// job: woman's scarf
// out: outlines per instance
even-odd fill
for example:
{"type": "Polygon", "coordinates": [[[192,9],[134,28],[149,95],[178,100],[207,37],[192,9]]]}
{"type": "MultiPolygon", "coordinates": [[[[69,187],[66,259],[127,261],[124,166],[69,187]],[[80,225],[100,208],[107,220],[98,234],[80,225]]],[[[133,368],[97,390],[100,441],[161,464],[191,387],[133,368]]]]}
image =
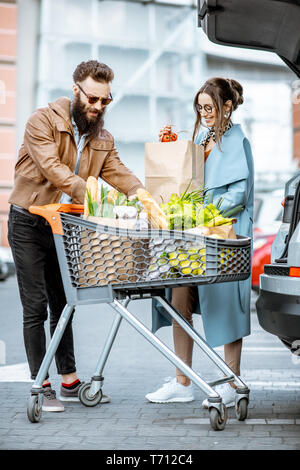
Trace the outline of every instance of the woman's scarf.
{"type": "MultiPolygon", "coordinates": [[[[212,125],[212,127],[210,127],[208,132],[205,136],[204,138],[199,145],[201,145],[205,148],[211,137],[216,144],[216,136],[215,129],[212,125]]],[[[224,129],[222,129],[221,134],[222,135],[231,128],[232,128],[233,125],[231,121],[229,121],[227,125],[226,125],[224,129]]]]}

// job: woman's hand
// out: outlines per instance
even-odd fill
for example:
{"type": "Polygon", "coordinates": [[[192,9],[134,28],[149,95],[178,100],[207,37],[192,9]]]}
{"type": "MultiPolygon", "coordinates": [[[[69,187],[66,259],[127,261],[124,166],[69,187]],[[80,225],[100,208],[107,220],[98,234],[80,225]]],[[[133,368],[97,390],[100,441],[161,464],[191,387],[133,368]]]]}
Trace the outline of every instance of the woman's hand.
{"type": "Polygon", "coordinates": [[[168,134],[170,134],[172,131],[172,124],[168,125],[166,125],[160,129],[159,136],[159,141],[163,141],[162,140],[163,135],[168,134]]]}

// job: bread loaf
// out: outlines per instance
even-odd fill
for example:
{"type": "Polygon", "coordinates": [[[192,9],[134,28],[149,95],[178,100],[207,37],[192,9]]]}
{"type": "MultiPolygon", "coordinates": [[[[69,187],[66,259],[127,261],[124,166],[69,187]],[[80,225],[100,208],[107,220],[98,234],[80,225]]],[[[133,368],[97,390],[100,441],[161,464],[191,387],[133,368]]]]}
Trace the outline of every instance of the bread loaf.
{"type": "Polygon", "coordinates": [[[144,189],[140,188],[137,191],[138,198],[143,205],[145,210],[147,213],[152,227],[159,229],[169,229],[168,221],[165,215],[162,210],[156,202],[152,197],[150,193],[144,189]]]}

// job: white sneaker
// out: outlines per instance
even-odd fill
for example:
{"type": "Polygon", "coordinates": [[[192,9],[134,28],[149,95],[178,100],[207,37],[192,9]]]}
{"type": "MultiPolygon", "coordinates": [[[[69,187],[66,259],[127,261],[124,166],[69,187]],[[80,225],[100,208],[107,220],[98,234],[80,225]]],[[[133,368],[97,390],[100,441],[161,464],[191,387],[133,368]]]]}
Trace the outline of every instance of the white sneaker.
{"type": "MultiPolygon", "coordinates": [[[[226,406],[227,408],[236,406],[235,405],[235,401],[236,393],[234,388],[228,383],[223,383],[225,384],[218,385],[215,387],[215,391],[222,397],[222,401],[226,406]]],[[[205,399],[202,403],[203,408],[208,408],[208,399],[205,399]]]]}
{"type": "Polygon", "coordinates": [[[184,402],[189,402],[194,400],[192,388],[192,384],[185,386],[177,382],[176,377],[170,381],[166,383],[160,388],[155,392],[147,394],[146,397],[150,402],[159,403],[184,402]]]}

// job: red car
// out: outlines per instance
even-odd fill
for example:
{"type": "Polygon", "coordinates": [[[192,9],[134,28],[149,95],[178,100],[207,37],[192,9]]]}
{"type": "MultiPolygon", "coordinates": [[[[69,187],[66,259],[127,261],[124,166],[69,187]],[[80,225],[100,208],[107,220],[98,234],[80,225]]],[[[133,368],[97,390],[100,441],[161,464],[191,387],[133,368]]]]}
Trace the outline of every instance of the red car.
{"type": "Polygon", "coordinates": [[[252,289],[258,292],[259,288],[259,275],[264,272],[264,264],[271,264],[271,247],[276,235],[275,233],[267,235],[265,234],[260,234],[254,231],[253,240],[253,247],[252,270],[252,289]]]}
{"type": "Polygon", "coordinates": [[[254,209],[254,219],[253,242],[252,275],[252,290],[259,291],[259,275],[264,273],[264,265],[271,263],[271,247],[279,228],[283,210],[281,203],[283,199],[283,190],[277,190],[275,191],[263,192],[255,194],[254,209]]]}

